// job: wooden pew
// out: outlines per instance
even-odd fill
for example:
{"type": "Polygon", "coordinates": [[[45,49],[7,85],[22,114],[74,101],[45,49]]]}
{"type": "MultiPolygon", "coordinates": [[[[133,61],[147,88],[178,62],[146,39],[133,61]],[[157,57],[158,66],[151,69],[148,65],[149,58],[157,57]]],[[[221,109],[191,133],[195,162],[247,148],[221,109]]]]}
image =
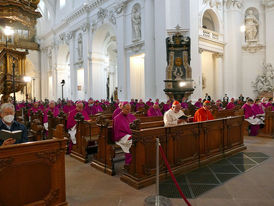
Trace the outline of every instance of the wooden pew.
{"type": "Polygon", "coordinates": [[[184,113],[187,115],[194,116],[194,115],[197,110],[197,109],[194,105],[189,102],[188,103],[188,107],[185,111],[184,109],[184,113]]]}
{"type": "Polygon", "coordinates": [[[264,121],[265,123],[264,128],[260,129],[258,136],[262,137],[273,138],[274,138],[274,112],[271,107],[270,107],[266,109],[265,114],[265,121],[264,121]]]}
{"type": "MultiPolygon", "coordinates": [[[[116,173],[115,169],[114,168],[114,158],[116,157],[117,153],[121,153],[121,148],[112,141],[112,122],[111,117],[103,115],[98,118],[97,124],[100,129],[98,141],[97,140],[98,145],[98,149],[97,154],[94,155],[94,158],[91,163],[91,166],[107,174],[111,175],[115,175],[116,173]]],[[[139,127],[141,128],[146,127],[150,127],[163,126],[163,117],[143,117],[139,120],[136,120],[134,125],[133,123],[133,127],[139,127]],[[152,121],[154,120],[155,122],[152,121]],[[151,121],[153,122],[148,122],[151,121]]]]}
{"type": "Polygon", "coordinates": [[[57,206],[55,205],[63,206],[68,205],[66,201],[65,174],[65,155],[66,139],[64,139],[62,125],[58,125],[55,138],[51,140],[39,141],[1,147],[0,148],[0,191],[1,189],[0,198],[0,205],[10,205],[15,206],[23,205],[34,206],[38,205],[57,206]]]}
{"type": "MultiPolygon", "coordinates": [[[[259,129],[259,132],[257,136],[259,137],[274,138],[274,110],[273,112],[271,107],[269,108],[267,108],[265,112],[265,116],[264,127],[259,129]]],[[[243,126],[243,130],[244,136],[248,136],[249,134],[248,132],[249,126],[252,124],[248,123],[250,122],[244,121],[243,126]]],[[[240,110],[242,115],[244,113],[243,110],[240,110]]]]}
{"type": "Polygon", "coordinates": [[[242,150],[243,150],[244,144],[244,139],[243,141],[244,133],[244,124],[246,121],[244,120],[244,116],[233,116],[235,117],[225,118],[224,121],[224,129],[223,150],[225,156],[229,156],[230,155],[238,152],[242,150]]]}
{"type": "Polygon", "coordinates": [[[39,122],[43,122],[43,112],[40,110],[37,111],[39,112],[33,113],[34,112],[30,111],[30,121],[34,121],[32,120],[37,119],[41,121],[39,122]]]}
{"type": "Polygon", "coordinates": [[[112,120],[103,116],[100,116],[100,117],[97,122],[97,126],[100,128],[98,142],[97,140],[98,147],[97,154],[94,155],[94,158],[91,163],[91,166],[107,174],[111,175],[115,175],[116,173],[114,167],[115,150],[119,148],[112,140],[112,120]]]}
{"type": "Polygon", "coordinates": [[[84,121],[84,117],[80,114],[82,113],[78,113],[75,115],[75,119],[77,123],[76,128],[76,143],[72,148],[71,153],[70,155],[75,158],[83,162],[87,163],[88,161],[88,149],[90,144],[93,143],[92,148],[96,147],[97,149],[97,142],[99,135],[100,130],[95,121],[84,121]]]}
{"type": "Polygon", "coordinates": [[[43,132],[44,128],[42,124],[39,119],[34,119],[34,120],[30,122],[30,126],[29,135],[28,135],[29,137],[29,141],[38,141],[43,140],[43,132]]]}
{"type": "MultiPolygon", "coordinates": [[[[160,127],[141,129],[132,130],[133,134],[132,136],[133,144],[130,151],[133,156],[132,162],[129,167],[120,178],[124,182],[138,189],[151,184],[155,183],[155,148],[156,138],[159,138],[174,174],[185,172],[233,154],[246,149],[246,148],[243,144],[243,134],[242,130],[244,119],[243,121],[243,116],[234,117],[214,120],[205,122],[191,123],[184,125],[180,125],[172,127],[160,127]]],[[[165,167],[161,161],[160,163],[160,178],[164,178],[168,174],[165,167]]]]}
{"type": "MultiPolygon", "coordinates": [[[[50,110],[47,115],[48,115],[48,134],[47,139],[51,139],[53,136],[53,132],[55,128],[56,130],[56,127],[58,124],[67,125],[67,114],[65,114],[62,110],[57,117],[54,117],[52,112],[50,110]]],[[[64,128],[64,132],[66,137],[68,137],[68,135],[67,130],[65,125],[64,128]]]]}

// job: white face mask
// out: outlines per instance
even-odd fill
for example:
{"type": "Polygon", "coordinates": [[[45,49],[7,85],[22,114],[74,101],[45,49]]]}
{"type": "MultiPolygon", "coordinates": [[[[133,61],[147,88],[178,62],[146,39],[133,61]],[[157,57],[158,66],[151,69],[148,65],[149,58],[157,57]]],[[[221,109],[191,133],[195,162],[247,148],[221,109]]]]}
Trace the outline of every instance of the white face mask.
{"type": "Polygon", "coordinates": [[[10,123],[14,120],[14,115],[6,115],[8,116],[4,116],[3,119],[5,122],[10,123]]]}

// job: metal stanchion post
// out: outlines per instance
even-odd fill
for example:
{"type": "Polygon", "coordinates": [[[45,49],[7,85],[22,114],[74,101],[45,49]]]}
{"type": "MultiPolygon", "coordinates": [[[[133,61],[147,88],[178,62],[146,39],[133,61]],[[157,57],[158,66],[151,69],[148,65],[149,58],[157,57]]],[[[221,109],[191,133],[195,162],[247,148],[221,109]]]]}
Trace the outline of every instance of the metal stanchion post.
{"type": "Polygon", "coordinates": [[[159,138],[156,138],[156,195],[153,195],[146,198],[144,202],[145,202],[144,205],[147,206],[172,206],[172,205],[171,201],[167,198],[159,195],[159,147],[160,143],[159,138]]]}
{"type": "Polygon", "coordinates": [[[155,206],[159,206],[159,147],[160,141],[159,143],[159,138],[156,138],[156,193],[155,206]]]}

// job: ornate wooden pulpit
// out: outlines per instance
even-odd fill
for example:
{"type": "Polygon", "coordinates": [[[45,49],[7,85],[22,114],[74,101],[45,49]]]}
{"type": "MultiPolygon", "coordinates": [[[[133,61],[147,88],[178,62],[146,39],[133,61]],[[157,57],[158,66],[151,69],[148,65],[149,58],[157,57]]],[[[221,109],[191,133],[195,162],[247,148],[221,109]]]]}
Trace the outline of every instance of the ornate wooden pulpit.
{"type": "Polygon", "coordinates": [[[14,31],[14,35],[10,36],[8,44],[6,41],[6,37],[2,29],[0,29],[0,47],[4,48],[8,45],[8,48],[12,48],[16,49],[20,48],[22,49],[37,50],[39,49],[39,45],[35,42],[36,28],[37,19],[41,17],[41,13],[37,10],[37,6],[40,0],[0,0],[0,26],[4,28],[6,26],[11,27],[14,31]]]}
{"type": "Polygon", "coordinates": [[[188,96],[194,92],[192,76],[192,70],[190,66],[190,46],[191,46],[189,37],[184,37],[178,30],[173,36],[166,39],[167,53],[167,63],[168,65],[166,69],[166,74],[165,87],[164,92],[170,97],[180,101],[183,96],[188,96]]]}
{"type": "Polygon", "coordinates": [[[10,93],[17,92],[23,89],[26,84],[23,80],[23,76],[25,75],[25,66],[26,52],[21,52],[5,48],[1,51],[0,56],[0,93],[3,94],[1,101],[4,102],[8,102],[9,96],[10,93]],[[13,88],[13,63],[14,65],[14,79],[15,83],[13,88]]]}

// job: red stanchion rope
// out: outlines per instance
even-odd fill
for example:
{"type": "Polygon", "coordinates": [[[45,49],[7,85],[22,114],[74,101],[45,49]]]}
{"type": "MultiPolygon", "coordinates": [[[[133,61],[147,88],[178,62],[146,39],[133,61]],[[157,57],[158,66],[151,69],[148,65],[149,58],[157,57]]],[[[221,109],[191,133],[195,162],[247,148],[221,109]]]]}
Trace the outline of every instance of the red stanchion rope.
{"type": "Polygon", "coordinates": [[[183,193],[173,173],[171,170],[170,166],[168,162],[162,147],[159,143],[159,147],[161,155],[167,167],[172,179],[176,186],[181,196],[184,200],[188,206],[192,206],[191,205],[183,193]]]}

